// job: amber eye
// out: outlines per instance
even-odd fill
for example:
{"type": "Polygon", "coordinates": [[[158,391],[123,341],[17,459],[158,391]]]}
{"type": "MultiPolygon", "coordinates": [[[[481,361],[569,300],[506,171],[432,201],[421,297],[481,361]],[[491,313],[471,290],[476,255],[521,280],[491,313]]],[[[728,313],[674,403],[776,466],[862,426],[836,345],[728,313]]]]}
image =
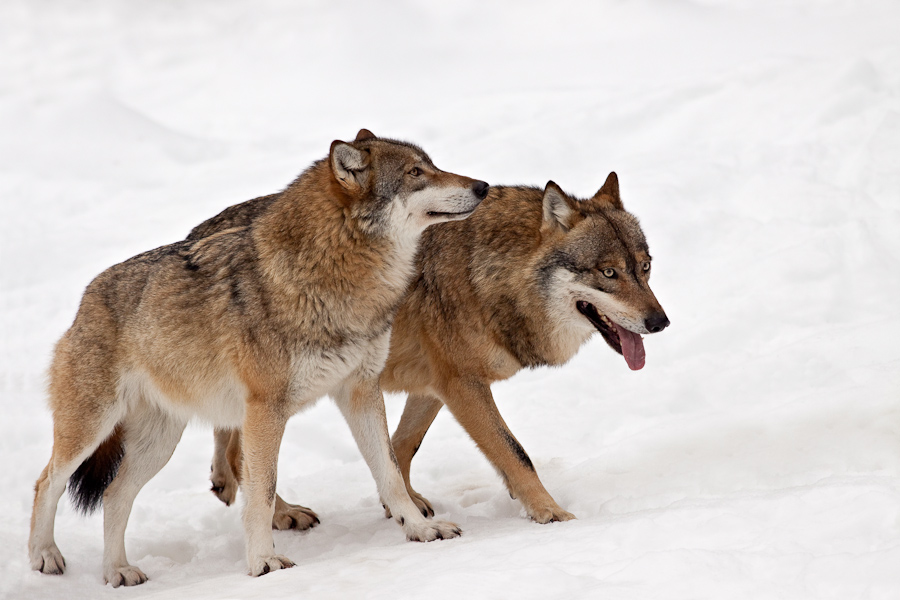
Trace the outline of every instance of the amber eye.
{"type": "Polygon", "coordinates": [[[604,276],[608,278],[612,278],[615,277],[615,270],[611,268],[607,268],[602,270],[602,272],[604,276]]]}
{"type": "Polygon", "coordinates": [[[417,167],[413,167],[408,173],[409,175],[413,177],[417,177],[421,175],[422,174],[422,170],[417,167]]]}
{"type": "Polygon", "coordinates": [[[651,265],[649,261],[646,261],[642,263],[642,268],[644,272],[649,272],[651,265]]]}

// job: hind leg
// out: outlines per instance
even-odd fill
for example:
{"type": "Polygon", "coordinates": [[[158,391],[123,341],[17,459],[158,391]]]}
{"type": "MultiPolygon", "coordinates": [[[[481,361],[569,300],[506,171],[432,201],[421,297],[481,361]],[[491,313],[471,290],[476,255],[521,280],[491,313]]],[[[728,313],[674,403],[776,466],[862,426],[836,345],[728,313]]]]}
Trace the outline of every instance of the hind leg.
{"type": "MultiPolygon", "coordinates": [[[[410,481],[410,468],[412,459],[418,450],[426,433],[443,405],[440,400],[426,394],[409,394],[400,422],[391,441],[409,495],[424,516],[429,517],[434,516],[434,509],[428,500],[412,488],[410,481]]],[[[392,516],[389,508],[385,507],[385,513],[388,518],[392,516]]]]}
{"type": "Polygon", "coordinates": [[[157,408],[142,404],[131,410],[124,423],[124,442],[126,451],[117,475],[104,494],[104,555],[103,564],[104,580],[114,587],[138,585],[146,581],[147,577],[141,570],[128,564],[124,544],[124,534],[135,497],[143,486],[168,462],[184,430],[186,423],[170,416],[157,408]]]}
{"type": "MultiPolygon", "coordinates": [[[[50,370],[49,403],[53,411],[53,449],[51,459],[36,483],[29,544],[29,557],[32,568],[45,573],[63,573],[66,564],[54,541],[54,524],[57,505],[69,479],[113,431],[125,412],[125,404],[118,399],[116,394],[118,376],[113,348],[116,335],[115,319],[99,296],[86,291],[74,323],[57,344],[50,370]]],[[[92,497],[82,508],[90,511],[93,501],[92,497]]],[[[80,494],[81,500],[93,494],[80,494]]]]}
{"type": "Polygon", "coordinates": [[[82,411],[56,410],[54,416],[54,441],[51,459],[36,482],[29,543],[29,558],[32,569],[48,574],[62,574],[65,569],[65,561],[54,540],[54,525],[59,500],[66,488],[67,481],[78,468],[100,445],[112,432],[120,415],[114,408],[104,411],[97,409],[96,403],[82,411]]]}
{"type": "Polygon", "coordinates": [[[211,492],[227,506],[229,506],[235,501],[239,483],[240,465],[239,430],[216,428],[214,432],[214,452],[211,467],[210,480],[212,484],[211,492]],[[237,445],[237,469],[233,468],[235,462],[232,458],[233,452],[232,447],[237,445]],[[236,442],[232,441],[237,438],[236,442]]]}

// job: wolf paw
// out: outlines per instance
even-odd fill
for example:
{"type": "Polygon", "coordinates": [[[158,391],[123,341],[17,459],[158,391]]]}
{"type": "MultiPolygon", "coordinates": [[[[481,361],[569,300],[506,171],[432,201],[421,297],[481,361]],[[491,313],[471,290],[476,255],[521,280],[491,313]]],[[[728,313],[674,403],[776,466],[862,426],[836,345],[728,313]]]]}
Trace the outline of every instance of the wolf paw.
{"type": "MultiPolygon", "coordinates": [[[[435,512],[429,501],[423,496],[413,490],[409,490],[410,497],[423,516],[429,518],[434,516],[435,512]]],[[[392,513],[389,507],[382,502],[385,512],[385,518],[392,518],[392,513]]]]}
{"type": "Polygon", "coordinates": [[[290,529],[305,530],[314,527],[321,522],[315,512],[306,507],[287,503],[279,498],[280,502],[276,502],[276,505],[272,523],[272,528],[278,530],[286,530],[290,529]]]}
{"type": "Polygon", "coordinates": [[[450,539],[458,537],[462,534],[461,530],[458,525],[451,522],[443,521],[424,521],[420,524],[412,525],[407,522],[402,524],[408,541],[427,542],[442,539],[450,539]]]}
{"type": "Polygon", "coordinates": [[[251,563],[250,575],[257,577],[268,573],[274,571],[282,569],[287,569],[295,566],[295,563],[283,555],[273,555],[269,556],[259,557],[251,563]]]}
{"type": "Polygon", "coordinates": [[[142,584],[146,582],[148,578],[139,568],[129,565],[122,567],[105,569],[104,578],[105,583],[111,584],[113,588],[117,588],[121,586],[134,586],[142,584]]]}
{"type": "Polygon", "coordinates": [[[65,561],[61,553],[54,543],[52,546],[39,550],[32,551],[30,561],[32,569],[45,574],[63,574],[65,571],[65,561]]]}
{"type": "Polygon", "coordinates": [[[573,514],[568,512],[558,506],[548,507],[541,507],[530,509],[526,509],[530,517],[537,523],[544,524],[552,522],[573,520],[577,518],[573,514]]]}
{"type": "Polygon", "coordinates": [[[215,496],[227,506],[229,506],[235,501],[238,487],[237,481],[230,472],[219,472],[213,468],[210,476],[210,480],[212,484],[211,490],[215,496]]]}

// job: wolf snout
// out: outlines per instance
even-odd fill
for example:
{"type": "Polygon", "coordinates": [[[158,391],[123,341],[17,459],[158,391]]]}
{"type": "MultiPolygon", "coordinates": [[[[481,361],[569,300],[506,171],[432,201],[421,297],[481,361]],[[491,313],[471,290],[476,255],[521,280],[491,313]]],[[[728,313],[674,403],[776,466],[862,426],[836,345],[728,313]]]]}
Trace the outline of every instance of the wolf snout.
{"type": "Polygon", "coordinates": [[[479,200],[484,200],[488,193],[489,188],[489,184],[483,181],[475,181],[472,186],[472,190],[473,192],[479,200]]]}
{"type": "Polygon", "coordinates": [[[645,319],[645,328],[651,333],[658,333],[670,325],[670,322],[665,313],[661,312],[652,315],[645,319]]]}
{"type": "Polygon", "coordinates": [[[664,312],[660,312],[654,314],[647,318],[646,318],[644,323],[647,330],[651,333],[658,333],[670,325],[670,321],[669,320],[664,312]]]}

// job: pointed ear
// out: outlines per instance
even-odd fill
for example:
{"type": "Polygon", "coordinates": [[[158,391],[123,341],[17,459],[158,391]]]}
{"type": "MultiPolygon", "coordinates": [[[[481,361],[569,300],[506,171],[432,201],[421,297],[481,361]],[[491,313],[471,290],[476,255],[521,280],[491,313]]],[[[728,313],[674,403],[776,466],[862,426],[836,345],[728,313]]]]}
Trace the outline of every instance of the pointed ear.
{"type": "Polygon", "coordinates": [[[364,129],[360,129],[354,141],[358,142],[377,138],[372,132],[367,129],[363,128],[364,129]]]}
{"type": "Polygon", "coordinates": [[[611,203],[616,209],[624,210],[624,207],[620,197],[618,178],[615,172],[610,172],[605,182],[595,195],[593,199],[596,200],[603,199],[611,203]]]}
{"type": "Polygon", "coordinates": [[[357,192],[364,187],[368,178],[368,153],[361,151],[346,143],[336,139],[331,145],[329,162],[335,177],[342,187],[351,192],[357,192]]]}
{"type": "Polygon", "coordinates": [[[573,208],[569,204],[568,197],[555,182],[549,181],[545,188],[543,196],[543,227],[559,228],[564,231],[568,231],[570,218],[574,212],[573,208]]]}

